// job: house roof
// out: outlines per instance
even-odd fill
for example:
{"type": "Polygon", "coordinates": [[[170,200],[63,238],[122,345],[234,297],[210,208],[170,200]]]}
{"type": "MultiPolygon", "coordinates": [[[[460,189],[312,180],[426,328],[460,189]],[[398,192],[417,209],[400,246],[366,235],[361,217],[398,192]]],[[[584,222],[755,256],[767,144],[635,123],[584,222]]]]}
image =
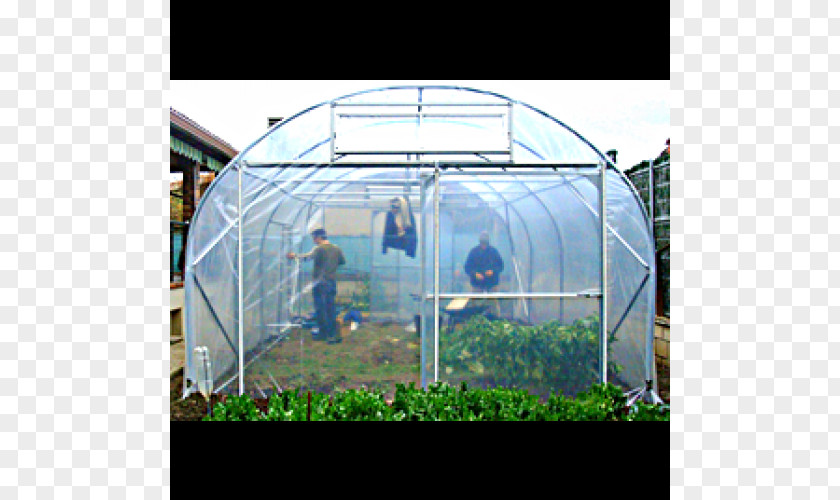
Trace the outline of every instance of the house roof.
{"type": "Polygon", "coordinates": [[[212,133],[182,113],[170,107],[170,126],[174,126],[204,145],[216,150],[217,152],[226,157],[225,160],[228,161],[237,155],[238,151],[225,141],[212,133]]]}

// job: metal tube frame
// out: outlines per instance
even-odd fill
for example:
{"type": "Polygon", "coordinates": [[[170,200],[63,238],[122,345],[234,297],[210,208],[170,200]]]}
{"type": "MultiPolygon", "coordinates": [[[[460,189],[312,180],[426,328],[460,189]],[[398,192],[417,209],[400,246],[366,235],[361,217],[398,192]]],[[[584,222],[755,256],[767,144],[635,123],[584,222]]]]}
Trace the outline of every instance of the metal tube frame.
{"type": "Polygon", "coordinates": [[[433,310],[434,316],[434,379],[437,383],[439,379],[439,353],[440,305],[440,171],[436,163],[435,167],[433,180],[434,184],[433,202],[434,206],[434,227],[433,231],[434,245],[434,306],[433,310]]]}
{"type": "MultiPolygon", "coordinates": [[[[651,267],[622,237],[607,223],[606,226],[608,230],[618,241],[622,243],[625,247],[637,260],[646,270],[650,271],[651,267]]],[[[585,199],[573,184],[569,183],[569,185],[572,191],[578,198],[590,211],[596,218],[599,217],[599,212],[594,209],[585,199]]]]}
{"type": "Polygon", "coordinates": [[[612,330],[611,335],[614,335],[618,330],[629,313],[636,301],[640,295],[645,285],[650,279],[651,275],[647,273],[642,280],[636,291],[633,296],[629,302],[622,315],[616,323],[612,330]]]}
{"type": "MultiPolygon", "coordinates": [[[[510,230],[510,222],[508,212],[512,210],[519,218],[522,222],[522,226],[525,231],[528,238],[529,260],[528,290],[531,291],[533,280],[533,253],[534,249],[529,230],[524,218],[521,215],[512,202],[506,200],[502,193],[494,189],[491,183],[485,180],[476,180],[475,182],[482,183],[493,191],[500,198],[494,202],[503,202],[506,214],[505,218],[506,230],[508,236],[512,254],[512,260],[516,257],[515,247],[510,230]]],[[[562,249],[562,240],[555,221],[552,220],[556,233],[558,246],[562,249]]],[[[465,175],[465,173],[458,165],[455,172],[446,172],[446,176],[459,175],[465,175]]],[[[527,299],[523,299],[523,304],[529,321],[531,321],[530,309],[527,305],[527,299]]],[[[545,205],[539,198],[535,196],[537,200],[546,211],[547,215],[552,216],[545,205]]],[[[503,175],[496,171],[485,175],[503,175]]],[[[529,192],[533,192],[529,187],[523,184],[523,185],[529,192]]],[[[481,200],[485,203],[490,204],[490,200],[481,200]]],[[[502,179],[495,182],[505,182],[502,179]]],[[[516,261],[514,260],[514,266],[516,270],[516,261]]],[[[553,175],[551,174],[545,174],[539,173],[543,175],[553,175]]],[[[511,150],[511,159],[512,157],[512,148],[511,150]]],[[[472,175],[471,172],[466,175],[472,175]]]]}
{"type": "Polygon", "coordinates": [[[400,150],[361,151],[347,150],[336,150],[335,153],[337,156],[358,155],[369,155],[373,156],[392,155],[461,155],[467,154],[478,155],[507,155],[510,153],[505,150],[479,150],[467,152],[460,150],[413,150],[404,149],[400,150]]]}
{"type": "MultiPolygon", "coordinates": [[[[300,279],[300,263],[296,260],[295,265],[296,270],[293,274],[294,279],[293,292],[294,296],[289,301],[296,301],[297,309],[297,316],[301,315],[302,302],[298,300],[301,296],[302,292],[302,282],[300,279]]],[[[306,222],[310,220],[313,205],[315,205],[314,196],[307,200],[293,196],[295,198],[304,203],[295,216],[291,227],[295,227],[304,207],[307,208],[306,222]]],[[[400,184],[405,186],[406,182],[413,183],[419,183],[423,186],[429,179],[419,178],[407,179],[399,180],[400,184]]],[[[283,181],[286,182],[296,182],[303,183],[312,182],[310,183],[322,182],[326,184],[333,182],[332,180],[312,180],[308,179],[283,181]]],[[[267,351],[274,343],[271,344],[253,357],[245,366],[246,367],[267,351]]],[[[269,217],[268,225],[273,223],[273,218],[280,206],[279,203],[274,209],[269,217]]],[[[260,253],[262,256],[265,241],[264,237],[261,242],[260,253]]],[[[275,174],[274,179],[265,181],[274,184],[277,176],[275,174]]],[[[350,180],[341,181],[339,177],[335,182],[353,182],[350,180]]],[[[349,175],[352,171],[348,171],[342,175],[349,175]]],[[[281,191],[288,194],[287,192],[278,186],[281,191]]],[[[301,360],[303,356],[303,352],[301,351],[301,360]]],[[[322,194],[320,191],[314,194],[322,194]]],[[[314,175],[311,172],[309,176],[314,175]]],[[[303,342],[302,337],[300,342],[303,342]]],[[[304,242],[302,240],[300,244],[304,242]]],[[[301,344],[301,350],[303,349],[301,344]]],[[[248,172],[243,173],[248,174],[248,172]]]]}
{"type": "MultiPolygon", "coordinates": [[[[600,297],[602,305],[601,309],[602,325],[606,325],[606,313],[607,261],[606,236],[609,228],[605,217],[606,165],[601,162],[600,169],[601,187],[600,191],[602,204],[599,208],[601,223],[602,243],[601,248],[602,270],[602,294],[576,294],[572,293],[556,294],[541,294],[537,293],[521,294],[452,294],[440,294],[440,272],[439,268],[440,260],[440,219],[441,167],[439,162],[435,162],[433,166],[434,170],[431,179],[434,183],[434,204],[435,218],[434,222],[435,254],[435,293],[431,296],[435,301],[435,381],[439,378],[438,350],[439,338],[439,307],[441,298],[454,298],[461,297],[513,299],[534,298],[583,298],[600,297]]],[[[243,275],[240,270],[238,277],[239,292],[238,290],[239,339],[240,393],[244,392],[244,377],[242,373],[244,350],[242,346],[244,337],[243,332],[244,326],[243,319],[243,287],[242,283],[243,275]]],[[[246,167],[239,163],[238,174],[239,191],[237,207],[240,215],[237,221],[239,239],[238,244],[238,267],[242,270],[242,222],[243,218],[241,180],[243,174],[246,167]]],[[[602,326],[602,355],[604,362],[602,369],[602,379],[606,382],[607,372],[605,326],[602,326]]],[[[473,172],[458,169],[459,171],[447,172],[445,176],[456,175],[480,175],[484,172],[473,172]]],[[[507,175],[520,175],[524,174],[542,176],[550,176],[550,172],[529,172],[511,172],[507,175]]],[[[307,182],[320,183],[342,182],[337,180],[292,180],[298,184],[307,182]]],[[[400,165],[418,167],[423,165],[419,162],[405,162],[400,165]]],[[[405,184],[405,180],[392,179],[393,184],[405,184]]],[[[315,196],[322,196],[330,193],[319,192],[317,193],[306,193],[315,196]]],[[[386,165],[374,165],[368,164],[368,166],[382,168],[386,165]]],[[[464,168],[464,163],[458,162],[458,167],[464,168]]],[[[372,181],[362,181],[358,183],[370,184],[372,181]]],[[[343,168],[345,164],[332,164],[343,168]]],[[[245,208],[251,208],[257,200],[245,208]]],[[[561,165],[551,165],[551,167],[564,167],[561,165]]],[[[506,180],[500,180],[497,182],[513,182],[506,180]]],[[[579,164],[571,168],[580,168],[579,164]]],[[[343,182],[352,183],[352,179],[343,182]]],[[[310,199],[308,203],[312,203],[314,199],[310,199]]],[[[501,194],[497,190],[495,194],[501,194]]],[[[352,165],[346,164],[347,168],[352,165]]],[[[485,162],[483,166],[488,166],[485,162]]],[[[535,194],[532,190],[530,194],[535,194]]]]}
{"type": "MultiPolygon", "coordinates": [[[[276,162],[248,162],[248,167],[252,169],[263,168],[369,168],[377,169],[386,168],[401,168],[407,166],[417,168],[428,168],[431,174],[436,165],[441,171],[457,167],[463,169],[477,168],[500,167],[513,170],[526,169],[544,169],[545,172],[530,171],[520,172],[515,175],[526,175],[531,172],[537,175],[549,176],[558,169],[579,169],[588,171],[597,176],[599,171],[598,163],[559,163],[550,161],[521,163],[501,162],[474,161],[470,162],[461,160],[453,161],[433,161],[418,159],[414,160],[375,162],[361,162],[357,161],[335,162],[319,162],[295,160],[276,162]]],[[[391,151],[380,154],[431,154],[433,151],[415,151],[405,152],[391,151]]],[[[457,151],[458,154],[475,154],[476,151],[457,151]]],[[[463,175],[471,175],[467,173],[463,175]]]]}
{"type": "MultiPolygon", "coordinates": [[[[421,294],[426,294],[427,287],[426,258],[426,246],[427,242],[426,225],[426,214],[425,205],[429,179],[424,179],[421,185],[420,192],[421,196],[420,209],[420,214],[421,220],[418,233],[418,246],[420,247],[421,259],[421,294]]],[[[421,386],[427,388],[426,373],[426,346],[427,342],[426,319],[426,303],[422,301],[421,306],[421,386]]]]}
{"type": "MultiPolygon", "coordinates": [[[[457,114],[418,112],[407,112],[403,113],[382,113],[378,114],[372,113],[337,113],[338,118],[408,118],[425,117],[436,118],[501,118],[506,115],[503,113],[485,113],[463,114],[457,114]]],[[[465,152],[459,152],[462,154],[465,152]]]]}
{"type": "Polygon", "coordinates": [[[600,314],[601,370],[601,379],[602,383],[606,384],[608,379],[608,373],[607,345],[608,347],[607,327],[608,313],[607,309],[608,285],[608,269],[607,264],[608,260],[607,227],[606,219],[607,215],[606,204],[606,164],[602,163],[599,194],[600,200],[599,207],[601,249],[600,253],[601,265],[601,283],[600,314]]]}
{"type": "Polygon", "coordinates": [[[336,132],[335,131],[335,114],[336,102],[332,101],[330,104],[330,133],[329,138],[330,160],[331,163],[335,161],[336,150],[335,145],[336,132]]]}
{"type": "MultiPolygon", "coordinates": [[[[553,298],[550,296],[564,296],[560,294],[549,294],[549,296],[541,294],[441,294],[439,282],[440,263],[439,259],[440,245],[440,207],[441,203],[440,196],[440,170],[436,168],[431,179],[435,183],[434,200],[434,250],[436,259],[434,271],[435,275],[435,286],[434,293],[430,296],[426,295],[426,299],[434,299],[435,325],[435,368],[434,379],[436,383],[439,379],[439,332],[440,328],[439,319],[440,298],[455,298],[459,297],[474,298],[517,298],[521,299],[538,298],[553,298]]],[[[524,221],[515,208],[505,201],[501,193],[494,190],[506,207],[511,209],[524,221]]],[[[457,172],[446,172],[446,176],[461,172],[460,167],[456,165],[457,172]]],[[[529,236],[529,249],[533,255],[533,249],[529,236]]],[[[529,290],[531,285],[531,278],[529,273],[529,290]]],[[[507,230],[510,238],[510,229],[508,224],[507,230]]],[[[484,183],[488,187],[493,188],[490,184],[484,183]]],[[[529,265],[529,272],[534,269],[529,265]]],[[[587,294],[590,298],[594,294],[587,294]]],[[[492,174],[499,175],[498,171],[492,174]]],[[[527,226],[523,226],[527,232],[527,226]]],[[[557,233],[559,240],[559,229],[557,233]]],[[[545,204],[541,204],[545,209],[545,204]]]]}
{"type": "MultiPolygon", "coordinates": [[[[576,132],[562,122],[539,110],[521,102],[514,101],[499,95],[485,92],[485,94],[506,99],[506,102],[478,103],[479,102],[467,103],[436,103],[432,102],[422,103],[423,106],[506,106],[510,106],[512,110],[513,104],[518,104],[547,118],[569,131],[580,140],[595,150],[594,146],[576,132]]],[[[362,107],[385,106],[389,107],[402,106],[418,106],[417,102],[404,103],[384,102],[380,103],[348,102],[338,102],[334,100],[329,102],[333,107],[340,106],[355,106],[362,107]]],[[[601,221],[602,229],[601,233],[602,241],[601,249],[602,267],[602,280],[606,280],[606,262],[606,235],[605,226],[609,227],[605,222],[605,217],[601,217],[601,221]]],[[[300,166],[308,166],[317,167],[330,165],[318,164],[314,164],[311,162],[301,162],[294,166],[288,162],[281,162],[279,163],[272,163],[249,165],[249,167],[257,168],[275,166],[289,167],[300,166]]],[[[607,163],[605,159],[600,162],[596,171],[600,173],[602,187],[601,192],[602,204],[600,208],[604,216],[606,212],[604,203],[605,199],[604,195],[605,177],[607,163]]],[[[536,164],[532,165],[521,165],[507,164],[503,162],[494,162],[494,167],[509,168],[514,168],[521,166],[549,167],[556,171],[558,166],[549,164],[545,165],[536,164]]],[[[274,130],[278,127],[275,126],[253,143],[235,159],[231,163],[236,164],[240,158],[244,158],[246,153],[274,130]]],[[[296,160],[298,160],[306,155],[315,148],[329,141],[333,144],[334,134],[334,129],[332,125],[333,131],[331,137],[317,144],[303,153],[297,156],[296,160]]],[[[238,168],[240,178],[239,209],[239,216],[242,217],[247,210],[243,211],[241,205],[241,182],[242,168],[238,168]]],[[[191,259],[194,262],[188,262],[187,265],[191,271],[204,255],[203,254],[197,258],[191,259]]],[[[419,161],[419,154],[427,154],[430,152],[417,152],[416,161],[406,162],[417,166],[418,164],[422,166],[422,162],[419,161]]],[[[512,142],[518,144],[539,157],[540,156],[519,141],[513,140],[512,142]]],[[[633,186],[628,183],[636,198],[637,203],[642,207],[642,204],[637,192],[631,188],[633,186]]],[[[339,99],[345,99],[366,93],[361,92],[344,96],[339,99]]],[[[350,167],[354,166],[351,162],[334,164],[339,167],[344,166],[350,167]]],[[[292,118],[285,120],[288,121],[315,108],[315,106],[295,115],[292,118]]],[[[386,165],[377,165],[368,163],[367,165],[358,165],[361,167],[372,167],[374,168],[386,165]]],[[[436,161],[434,167],[436,171],[441,167],[446,168],[445,164],[440,164],[436,161]]],[[[335,162],[334,147],[331,147],[330,159],[335,162]]],[[[212,243],[208,248],[213,248],[224,235],[224,234],[212,243]]],[[[457,89],[457,87],[444,87],[432,86],[428,88],[434,88],[457,89]]],[[[602,289],[602,297],[605,301],[606,294],[606,290],[602,289]]],[[[653,320],[649,326],[649,332],[653,330],[653,320]]],[[[463,166],[468,162],[459,161],[458,164],[463,166]]],[[[417,87],[418,91],[422,94],[423,87],[417,87]]],[[[617,238],[625,244],[617,234],[613,232],[617,238]]],[[[652,266],[646,266],[651,273],[652,266]]],[[[198,283],[197,277],[193,274],[194,280],[198,283]]],[[[511,147],[510,151],[512,163],[512,155],[513,151],[511,147]]],[[[229,228],[223,231],[225,234],[231,229],[229,228]]],[[[487,166],[486,163],[481,162],[482,166],[487,166]]],[[[201,200],[200,208],[205,200],[201,200]]],[[[239,257],[241,261],[242,255],[240,251],[239,257]]],[[[230,163],[226,169],[230,169],[231,165],[230,163]]],[[[242,245],[241,238],[238,246],[242,245]]],[[[240,272],[240,281],[242,280],[242,276],[240,272]]],[[[389,90],[387,89],[374,89],[377,90],[389,90]]],[[[606,311],[602,308],[602,314],[606,311]]],[[[393,87],[399,89],[403,87],[393,87]]],[[[205,297],[205,302],[209,303],[205,297]]],[[[240,309],[243,304],[240,303],[240,309]]],[[[604,324],[602,321],[602,329],[604,324]]],[[[651,345],[653,343],[647,342],[651,345]]]]}
{"type": "MultiPolygon", "coordinates": [[[[650,282],[652,289],[652,299],[655,304],[656,300],[656,241],[654,229],[655,208],[654,189],[654,160],[651,158],[648,171],[649,209],[650,213],[649,220],[649,229],[652,247],[654,251],[654,259],[652,259],[648,277],[653,276],[653,278],[650,282]]],[[[655,393],[658,392],[658,384],[657,377],[653,376],[655,371],[653,355],[654,329],[655,318],[651,318],[653,319],[648,326],[646,347],[645,352],[646,382],[652,385],[655,393]]]]}
{"type": "MultiPolygon", "coordinates": [[[[522,282],[516,255],[515,246],[511,233],[510,220],[510,206],[506,201],[504,205],[505,211],[505,218],[506,230],[511,250],[511,261],[513,265],[514,275],[520,292],[524,292],[524,288],[522,282]]],[[[523,298],[521,302],[523,307],[523,311],[529,322],[531,321],[530,311],[527,300],[523,298]]],[[[531,288],[531,283],[527,283],[529,292],[531,288]]]]}
{"type": "Polygon", "coordinates": [[[237,210],[238,220],[237,265],[238,293],[237,297],[238,341],[238,349],[239,395],[244,394],[244,326],[243,267],[243,233],[244,215],[242,212],[242,173],[245,166],[243,161],[238,166],[238,195],[237,210]]]}
{"type": "Polygon", "coordinates": [[[192,276],[197,288],[213,319],[230,347],[232,352],[236,355],[237,353],[237,349],[227,332],[222,323],[204,290],[200,283],[196,274],[192,272],[192,276]]]}
{"type": "MultiPolygon", "coordinates": [[[[239,359],[239,351],[230,338],[227,333],[202,287],[197,276],[194,271],[196,265],[215,245],[219,241],[224,238],[234,225],[238,225],[240,217],[244,216],[244,213],[238,214],[235,221],[227,227],[225,231],[215,241],[213,245],[211,245],[189,266],[192,270],[191,274],[204,302],[208,307],[214,320],[224,336],[235,356],[239,359]]],[[[243,174],[254,175],[244,170],[240,170],[239,165],[245,162],[236,162],[232,164],[237,170],[237,175],[243,174]]],[[[238,208],[241,208],[241,185],[239,183],[238,208]]],[[[267,182],[272,183],[279,176],[279,171],[272,179],[267,182]]],[[[279,206],[279,204],[269,218],[269,223],[271,222],[274,214],[279,206]]],[[[247,213],[248,209],[256,203],[252,203],[243,211],[247,213]]],[[[264,246],[265,240],[261,240],[261,253],[264,246]]],[[[221,387],[216,389],[216,391],[222,390],[230,380],[221,387]]],[[[262,352],[253,357],[252,361],[262,354],[262,352]]],[[[238,290],[235,299],[238,300],[239,291],[238,290]]],[[[256,195],[259,196],[268,186],[256,195]]],[[[241,290],[241,286],[236,288],[241,290]]],[[[238,366],[243,366],[240,362],[238,366]]],[[[310,172],[309,176],[314,175],[310,172]]],[[[237,182],[241,182],[240,178],[237,182]]],[[[237,375],[232,378],[236,378],[237,375]]]]}
{"type": "MultiPolygon", "coordinates": [[[[460,103],[452,102],[427,102],[419,101],[417,102],[407,102],[403,103],[381,102],[380,103],[374,102],[369,103],[359,102],[333,102],[333,107],[417,107],[422,105],[424,107],[506,107],[512,103],[506,102],[488,102],[484,103],[478,102],[464,102],[460,103]]],[[[418,90],[422,90],[421,86],[418,90]]]]}
{"type": "MultiPolygon", "coordinates": [[[[500,200],[491,200],[481,199],[488,207],[492,203],[503,203],[505,210],[505,222],[515,270],[517,269],[515,246],[510,231],[510,220],[509,211],[513,210],[523,223],[523,227],[528,238],[529,245],[529,263],[533,261],[533,247],[530,236],[530,232],[527,228],[521,215],[512,204],[512,202],[506,199],[503,193],[493,188],[492,182],[505,182],[510,183],[510,180],[498,179],[477,179],[475,182],[481,183],[493,190],[490,194],[494,194],[498,196],[500,200]]],[[[455,172],[447,172],[447,176],[478,175],[499,175],[498,171],[490,171],[468,172],[463,170],[463,166],[455,165],[455,172]]],[[[512,114],[513,110],[512,103],[509,103],[509,119],[508,130],[509,140],[510,162],[513,163],[513,145],[512,114]]],[[[528,287],[530,292],[532,282],[532,275],[533,267],[529,265],[528,287]]],[[[527,301],[523,300],[526,314],[530,322],[530,310],[527,306],[527,301]]],[[[530,193],[534,192],[527,186],[524,186],[530,193]]],[[[558,245],[562,245],[561,244],[558,231],[558,245]]],[[[503,165],[502,170],[507,173],[506,169],[503,165]]],[[[519,279],[519,274],[517,270],[517,277],[519,279]]],[[[546,175],[552,174],[542,174],[540,171],[539,174],[546,175]]],[[[520,278],[520,289],[522,289],[520,278]]]]}
{"type": "Polygon", "coordinates": [[[449,299],[465,298],[476,299],[542,299],[565,298],[597,298],[601,297],[601,293],[597,292],[587,292],[569,293],[559,292],[555,293],[551,292],[508,293],[504,292],[497,292],[493,293],[448,293],[426,294],[425,299],[432,299],[436,298],[449,299]]]}

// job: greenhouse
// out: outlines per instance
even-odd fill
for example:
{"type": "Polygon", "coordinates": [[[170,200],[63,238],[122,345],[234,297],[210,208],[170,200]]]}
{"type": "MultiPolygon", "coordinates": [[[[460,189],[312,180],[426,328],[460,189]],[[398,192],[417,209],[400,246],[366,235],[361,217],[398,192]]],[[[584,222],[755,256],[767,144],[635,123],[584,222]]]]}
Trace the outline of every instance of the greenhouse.
{"type": "Polygon", "coordinates": [[[651,222],[634,187],[604,154],[564,123],[529,105],[494,93],[458,87],[416,86],[363,91],[318,104],[274,125],[226,166],[203,197],[191,223],[185,265],[186,333],[185,396],[197,391],[262,396],[293,388],[328,392],[348,388],[390,389],[397,383],[425,387],[434,382],[526,388],[536,394],[575,393],[599,382],[610,382],[629,391],[655,383],[652,355],[654,312],[654,251],[651,222]],[[314,247],[340,248],[340,257],[303,259],[314,247]]]}

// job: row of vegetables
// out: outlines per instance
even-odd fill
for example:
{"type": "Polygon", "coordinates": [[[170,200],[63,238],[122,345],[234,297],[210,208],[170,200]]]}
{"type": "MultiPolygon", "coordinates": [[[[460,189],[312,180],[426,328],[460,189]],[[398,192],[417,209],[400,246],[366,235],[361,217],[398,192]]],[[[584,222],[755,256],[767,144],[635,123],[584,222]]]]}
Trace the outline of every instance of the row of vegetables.
{"type": "Polygon", "coordinates": [[[210,421],[501,421],[670,421],[670,405],[655,405],[638,402],[628,407],[626,397],[621,389],[611,384],[595,384],[574,398],[553,394],[544,401],[524,390],[497,387],[487,389],[471,388],[464,383],[457,387],[441,382],[424,389],[409,385],[397,384],[393,400],[387,400],[382,392],[354,389],[338,391],[332,395],[294,390],[272,395],[267,400],[256,401],[247,395],[229,397],[215,404],[212,413],[203,419],[210,421]]]}
{"type": "MultiPolygon", "coordinates": [[[[597,316],[582,318],[566,325],[553,321],[538,325],[520,325],[503,319],[491,320],[477,315],[454,330],[442,332],[440,361],[446,381],[430,384],[426,389],[398,383],[392,399],[386,399],[384,392],[364,389],[337,389],[331,394],[294,389],[256,400],[247,395],[228,397],[214,405],[212,413],[203,420],[231,421],[254,420],[279,421],[329,420],[420,421],[540,420],[545,421],[607,421],[670,420],[670,406],[639,403],[629,405],[622,389],[614,385],[598,383],[599,324],[597,316]]],[[[611,378],[622,371],[621,365],[610,362],[607,368],[611,378]]],[[[608,345],[616,340],[611,335],[608,345]]]]}
{"type": "MultiPolygon", "coordinates": [[[[523,388],[546,397],[547,387],[559,393],[573,395],[600,380],[599,353],[599,320],[595,314],[575,321],[567,325],[555,320],[536,325],[522,325],[504,319],[490,320],[482,316],[475,316],[452,331],[442,331],[440,361],[445,379],[454,384],[464,381],[474,386],[491,387],[498,386],[523,388]]],[[[608,380],[613,380],[624,368],[609,357],[608,368],[608,380]]],[[[608,346],[617,341],[614,334],[608,338],[608,346]]]]}

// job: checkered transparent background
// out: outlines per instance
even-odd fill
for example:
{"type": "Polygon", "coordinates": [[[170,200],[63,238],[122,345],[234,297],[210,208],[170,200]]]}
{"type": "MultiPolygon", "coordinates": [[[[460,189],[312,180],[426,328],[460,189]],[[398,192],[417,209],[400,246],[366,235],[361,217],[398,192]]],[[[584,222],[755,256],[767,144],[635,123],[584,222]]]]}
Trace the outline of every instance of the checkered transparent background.
{"type": "Polygon", "coordinates": [[[0,2],[0,323],[4,324],[0,338],[0,498],[144,499],[169,497],[168,336],[168,197],[166,193],[167,110],[165,100],[169,66],[169,1],[139,2],[104,1],[42,2],[7,0],[0,2]]]}
{"type": "Polygon", "coordinates": [[[840,236],[831,220],[838,222],[837,198],[829,195],[840,179],[838,156],[840,84],[840,5],[824,0],[795,2],[670,2],[672,110],[672,339],[671,498],[702,499],[750,499],[763,498],[840,499],[840,435],[830,432],[838,429],[840,404],[834,384],[840,341],[831,339],[840,316],[832,290],[840,265],[832,259],[840,248],[840,236]]]}
{"type": "MultiPolygon", "coordinates": [[[[169,2],[35,2],[8,0],[0,3],[0,322],[7,325],[0,336],[0,498],[169,498],[167,347],[168,205],[165,180],[169,54],[169,2]]],[[[840,49],[838,5],[823,0],[794,2],[671,2],[672,160],[672,354],[671,491],[673,499],[840,498],[840,437],[830,431],[838,428],[838,391],[831,391],[840,344],[829,340],[839,315],[829,296],[838,266],[831,258],[840,241],[831,225],[837,202],[829,194],[840,177],[837,156],[840,49]]]]}

